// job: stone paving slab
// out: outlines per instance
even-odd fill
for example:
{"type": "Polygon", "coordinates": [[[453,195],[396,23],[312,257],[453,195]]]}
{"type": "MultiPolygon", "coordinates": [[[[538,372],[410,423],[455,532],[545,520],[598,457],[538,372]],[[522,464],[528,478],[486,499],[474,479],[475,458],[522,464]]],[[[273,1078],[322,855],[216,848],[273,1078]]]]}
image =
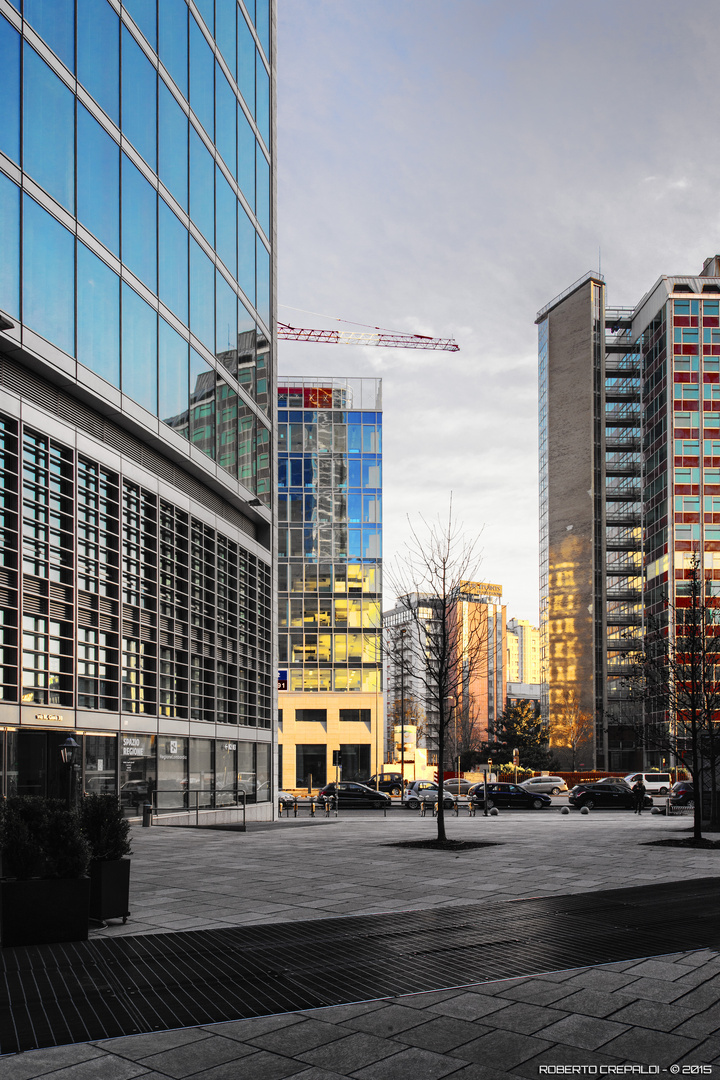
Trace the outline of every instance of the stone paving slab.
{"type": "MultiPolygon", "coordinates": [[[[495,1080],[499,1076],[538,1077],[546,1066],[637,1066],[706,1065],[720,1071],[720,954],[705,949],[611,964],[390,999],[34,1051],[0,1059],[0,1080],[103,1080],[171,1077],[198,1080],[423,1080],[495,1080]]],[[[450,819],[450,836],[494,838],[500,846],[453,855],[383,846],[397,840],[432,835],[433,821],[399,814],[386,818],[342,818],[326,827],[227,834],[173,829],[135,830],[132,889],[134,915],[125,926],[112,923],[102,936],[166,931],[189,911],[205,926],[288,921],[337,915],[339,894],[353,914],[423,908],[432,894],[435,904],[476,903],[483,891],[493,900],[564,894],[720,874],[720,853],[641,846],[644,841],[685,832],[688,822],[627,815],[506,814],[494,819],[450,819]]]]}

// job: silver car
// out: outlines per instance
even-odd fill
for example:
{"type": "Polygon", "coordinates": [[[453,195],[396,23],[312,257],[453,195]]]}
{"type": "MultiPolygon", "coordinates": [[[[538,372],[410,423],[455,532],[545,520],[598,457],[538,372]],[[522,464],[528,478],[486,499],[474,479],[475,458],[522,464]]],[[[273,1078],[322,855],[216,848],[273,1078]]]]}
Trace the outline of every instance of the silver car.
{"type": "Polygon", "coordinates": [[[522,782],[519,786],[529,791],[553,795],[557,795],[569,791],[566,783],[560,776],[541,776],[537,777],[532,777],[522,782]]]}
{"type": "MultiPolygon", "coordinates": [[[[421,780],[412,782],[402,796],[402,803],[403,807],[411,810],[420,808],[422,803],[433,805],[438,801],[438,787],[434,782],[421,780]]],[[[450,810],[454,807],[456,799],[452,793],[444,790],[443,807],[450,810]]]]}

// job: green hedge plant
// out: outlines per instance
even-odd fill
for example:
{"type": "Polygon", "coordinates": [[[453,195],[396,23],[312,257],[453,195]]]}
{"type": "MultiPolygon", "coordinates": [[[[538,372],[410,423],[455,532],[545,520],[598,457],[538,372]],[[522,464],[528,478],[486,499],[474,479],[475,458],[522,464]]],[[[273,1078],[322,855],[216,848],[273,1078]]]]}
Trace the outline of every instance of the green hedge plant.
{"type": "Polygon", "coordinates": [[[131,854],[129,835],[130,823],[125,817],[116,797],[111,795],[91,794],[82,799],[80,810],[80,821],[83,833],[90,847],[90,856],[92,861],[115,861],[131,854]]]}

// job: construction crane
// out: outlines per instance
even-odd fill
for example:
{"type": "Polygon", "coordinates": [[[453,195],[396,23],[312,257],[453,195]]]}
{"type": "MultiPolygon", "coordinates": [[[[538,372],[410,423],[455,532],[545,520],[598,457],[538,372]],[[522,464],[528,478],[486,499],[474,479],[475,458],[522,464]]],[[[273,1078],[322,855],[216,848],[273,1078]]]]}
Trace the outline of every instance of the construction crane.
{"type": "Polygon", "coordinates": [[[423,335],[388,331],[375,327],[363,332],[339,330],[329,330],[297,328],[278,321],[277,326],[277,338],[284,340],[347,345],[359,345],[383,347],[418,349],[458,352],[460,348],[453,338],[444,339],[423,335]]]}

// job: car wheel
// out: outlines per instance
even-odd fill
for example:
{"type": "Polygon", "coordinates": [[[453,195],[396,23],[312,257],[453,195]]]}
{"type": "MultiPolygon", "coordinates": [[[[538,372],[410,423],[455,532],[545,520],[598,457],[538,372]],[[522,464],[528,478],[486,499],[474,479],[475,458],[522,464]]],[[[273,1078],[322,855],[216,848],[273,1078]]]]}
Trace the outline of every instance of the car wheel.
{"type": "Polygon", "coordinates": [[[416,810],[420,808],[420,803],[418,799],[413,798],[407,801],[407,807],[412,810],[416,810]]]}
{"type": "Polygon", "coordinates": [[[588,810],[592,810],[594,807],[594,801],[591,799],[587,799],[583,804],[588,810]]]}
{"type": "Polygon", "coordinates": [[[560,789],[556,787],[555,787],[551,789],[551,795],[556,796],[560,794],[560,789]]]}
{"type": "Polygon", "coordinates": [[[487,801],[487,805],[488,809],[492,809],[495,805],[493,800],[492,799],[488,799],[487,801]]]}
{"type": "Polygon", "coordinates": [[[393,787],[391,790],[391,795],[396,797],[401,795],[401,789],[398,787],[393,787]]]}
{"type": "Polygon", "coordinates": [[[660,787],[659,794],[662,796],[668,795],[667,794],[668,789],[666,787],[662,787],[661,789],[660,787]]]}
{"type": "Polygon", "coordinates": [[[532,802],[532,808],[536,810],[542,809],[544,805],[542,800],[536,798],[532,802]]]}

